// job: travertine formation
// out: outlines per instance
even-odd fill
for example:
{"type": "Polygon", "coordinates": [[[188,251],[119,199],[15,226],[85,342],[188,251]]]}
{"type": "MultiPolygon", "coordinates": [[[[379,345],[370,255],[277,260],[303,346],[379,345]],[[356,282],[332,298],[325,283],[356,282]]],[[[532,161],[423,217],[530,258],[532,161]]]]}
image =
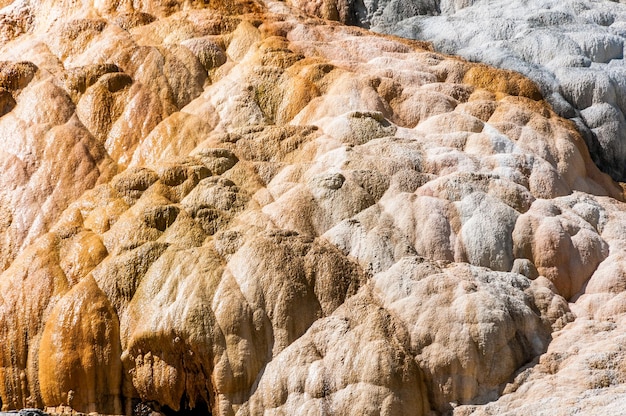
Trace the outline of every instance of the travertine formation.
{"type": "Polygon", "coordinates": [[[626,181],[626,103],[623,98],[626,94],[624,59],[624,44],[626,40],[626,6],[624,0],[530,0],[521,1],[501,0],[355,0],[286,0],[292,4],[315,15],[369,28],[375,31],[433,42],[435,50],[462,55],[467,59],[523,73],[536,82],[542,93],[558,114],[575,122],[585,138],[594,160],[600,168],[617,180],[626,181]]]}
{"type": "Polygon", "coordinates": [[[195,2],[15,2],[2,9],[1,77],[5,104],[0,123],[2,142],[0,320],[0,398],[3,410],[33,407],[113,414],[131,413],[138,401],[164,413],[205,408],[215,415],[300,414],[400,415],[534,413],[546,406],[568,415],[576,405],[591,413],[623,409],[626,375],[624,350],[626,213],[623,188],[597,169],[576,126],[555,113],[534,83],[519,74],[434,53],[428,44],[380,35],[312,17],[279,1],[195,2]]]}

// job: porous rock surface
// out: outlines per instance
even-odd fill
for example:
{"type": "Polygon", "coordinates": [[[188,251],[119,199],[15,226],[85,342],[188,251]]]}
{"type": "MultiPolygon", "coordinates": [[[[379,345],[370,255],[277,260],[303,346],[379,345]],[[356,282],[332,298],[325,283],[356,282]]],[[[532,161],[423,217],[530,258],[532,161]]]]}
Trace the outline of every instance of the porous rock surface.
{"type": "Polygon", "coordinates": [[[432,52],[428,44],[380,35],[307,16],[279,1],[197,2],[5,2],[1,54],[6,106],[0,121],[3,172],[0,192],[3,272],[0,276],[0,399],[3,410],[33,407],[113,414],[131,413],[137,401],[163,412],[208,408],[215,415],[297,414],[412,415],[529,412],[529,406],[558,403],[565,414],[581,395],[585,411],[610,411],[624,394],[624,260],[626,211],[623,188],[597,169],[575,124],[556,115],[535,84],[521,75],[432,52]]]}
{"type": "Polygon", "coordinates": [[[626,68],[624,64],[624,45],[626,41],[626,3],[622,0],[540,0],[517,1],[503,0],[321,0],[317,1],[287,0],[297,7],[319,16],[369,28],[375,31],[416,39],[431,41],[436,50],[460,55],[470,60],[521,72],[536,82],[542,93],[558,114],[574,121],[585,137],[593,158],[600,168],[617,180],[626,181],[626,102],[623,98],[626,94],[626,68]]]}

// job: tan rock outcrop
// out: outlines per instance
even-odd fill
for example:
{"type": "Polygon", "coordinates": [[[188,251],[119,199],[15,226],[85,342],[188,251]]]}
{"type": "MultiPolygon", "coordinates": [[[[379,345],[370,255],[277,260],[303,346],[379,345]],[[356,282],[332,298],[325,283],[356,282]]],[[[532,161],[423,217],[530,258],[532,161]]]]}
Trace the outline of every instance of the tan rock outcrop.
{"type": "MultiPolygon", "coordinates": [[[[597,332],[613,314],[621,316],[624,190],[596,168],[578,132],[544,103],[531,82],[518,75],[434,53],[425,44],[377,35],[308,17],[280,2],[237,2],[109,3],[39,3],[27,9],[35,18],[24,34],[16,33],[0,50],[0,59],[6,60],[5,103],[0,128],[6,144],[1,153],[0,220],[2,273],[0,277],[0,398],[3,409],[69,406],[79,412],[130,413],[137,400],[163,413],[206,408],[214,414],[435,414],[452,411],[483,411],[477,405],[521,392],[544,381],[539,365],[526,380],[519,375],[524,367],[568,346],[551,340],[555,330],[563,340],[597,332]]],[[[619,391],[623,382],[617,375],[607,387],[619,391]]]]}
{"type": "Polygon", "coordinates": [[[553,329],[559,329],[573,317],[565,300],[548,289],[517,274],[489,272],[483,269],[465,264],[440,265],[417,258],[405,257],[387,271],[375,275],[373,279],[375,293],[379,294],[384,306],[402,321],[409,332],[412,349],[429,387],[430,405],[440,412],[450,411],[450,403],[482,402],[495,399],[516,369],[544,351],[553,329]]]}
{"type": "Polygon", "coordinates": [[[554,339],[547,352],[524,368],[504,390],[504,395],[498,400],[483,406],[460,406],[455,409],[453,415],[485,415],[500,414],[512,411],[516,414],[541,413],[549,409],[550,414],[563,416],[582,411],[588,414],[622,413],[625,376],[623,345],[623,317],[615,323],[611,322],[579,319],[554,334],[554,339]]]}

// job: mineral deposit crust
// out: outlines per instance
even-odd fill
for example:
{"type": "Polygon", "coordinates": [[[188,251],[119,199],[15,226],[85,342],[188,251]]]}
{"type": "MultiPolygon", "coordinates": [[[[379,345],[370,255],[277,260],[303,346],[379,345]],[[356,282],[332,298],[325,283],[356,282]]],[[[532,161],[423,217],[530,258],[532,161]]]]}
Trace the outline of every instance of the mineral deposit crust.
{"type": "Polygon", "coordinates": [[[613,411],[624,397],[624,260],[626,212],[623,188],[597,169],[576,126],[556,114],[533,82],[519,74],[433,52],[429,44],[380,35],[316,18],[276,1],[148,2],[15,2],[3,2],[0,56],[1,118],[0,183],[0,396],[3,411],[31,407],[111,414],[130,413],[137,402],[165,412],[207,408],[216,415],[297,414],[375,414],[398,415],[529,413],[546,406],[567,415],[580,396],[586,413],[613,411]]]}

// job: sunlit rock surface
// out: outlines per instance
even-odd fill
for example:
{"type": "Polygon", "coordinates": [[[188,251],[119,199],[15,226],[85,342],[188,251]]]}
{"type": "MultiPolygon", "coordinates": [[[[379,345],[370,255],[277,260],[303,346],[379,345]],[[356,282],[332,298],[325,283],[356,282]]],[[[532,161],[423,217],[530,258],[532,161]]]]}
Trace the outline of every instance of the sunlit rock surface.
{"type": "Polygon", "coordinates": [[[601,413],[623,408],[625,373],[623,363],[626,213],[623,188],[596,167],[575,124],[558,116],[542,96],[540,87],[522,75],[434,53],[428,44],[380,35],[308,16],[282,2],[129,3],[15,2],[3,9],[1,60],[5,105],[0,127],[2,133],[0,323],[0,398],[3,410],[33,407],[113,414],[132,413],[138,402],[164,413],[203,408],[220,415],[295,414],[375,414],[400,415],[532,413],[544,405],[567,414],[576,406],[601,413]]]}
{"type": "Polygon", "coordinates": [[[622,0],[541,0],[519,1],[491,0],[486,1],[468,0],[321,0],[312,2],[304,0],[287,0],[292,4],[312,14],[409,38],[432,41],[436,50],[460,55],[467,59],[521,72],[535,81],[546,99],[559,115],[573,120],[581,130],[591,151],[592,157],[601,169],[617,180],[626,181],[626,94],[626,68],[624,62],[624,44],[626,40],[626,3],[622,0]]]}

